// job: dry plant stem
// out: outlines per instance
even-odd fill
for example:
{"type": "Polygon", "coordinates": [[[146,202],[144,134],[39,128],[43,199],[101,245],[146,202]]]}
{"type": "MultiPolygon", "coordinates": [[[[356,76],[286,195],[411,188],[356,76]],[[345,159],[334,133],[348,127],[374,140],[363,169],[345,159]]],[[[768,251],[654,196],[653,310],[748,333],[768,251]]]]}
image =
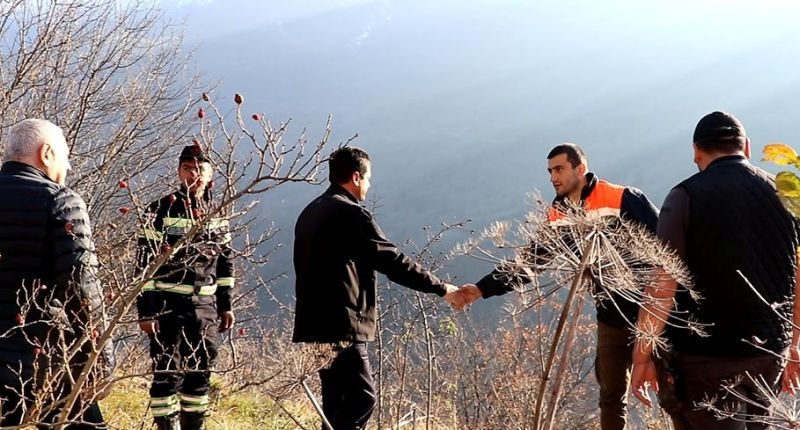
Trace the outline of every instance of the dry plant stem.
{"type": "Polygon", "coordinates": [[[572,318],[564,344],[558,368],[556,372],[550,396],[545,423],[547,429],[553,428],[555,418],[558,407],[562,386],[569,363],[576,337],[581,315],[583,311],[584,299],[584,295],[579,295],[573,304],[572,308],[572,318]]]}
{"type": "Polygon", "coordinates": [[[576,294],[577,290],[582,283],[589,256],[592,251],[594,244],[593,237],[589,237],[586,246],[582,251],[580,264],[574,278],[565,303],[560,316],[558,325],[551,344],[545,367],[540,384],[535,404],[534,425],[534,430],[544,430],[541,425],[542,411],[544,404],[544,398],[549,380],[549,376],[554,362],[563,330],[571,308],[571,304],[576,294]]]}
{"type": "MultiPolygon", "coordinates": [[[[376,318],[376,330],[377,334],[376,339],[376,352],[378,365],[376,379],[379,394],[383,390],[384,362],[384,349],[383,340],[381,335],[383,331],[381,314],[382,310],[380,298],[377,298],[376,312],[379,318],[376,318]]],[[[383,405],[383,395],[377,395],[377,428],[382,429],[383,405]]]]}
{"type": "Polygon", "coordinates": [[[434,343],[428,321],[428,315],[420,293],[417,292],[415,295],[422,314],[423,328],[425,335],[426,358],[427,374],[427,385],[426,408],[425,426],[426,430],[430,430],[430,418],[432,413],[433,393],[433,362],[435,353],[434,350],[434,343]]]}
{"type": "Polygon", "coordinates": [[[314,408],[319,415],[323,423],[327,430],[334,430],[332,426],[326,417],[323,411],[321,406],[312,392],[306,381],[305,377],[301,381],[301,385],[312,404],[314,408]]]}

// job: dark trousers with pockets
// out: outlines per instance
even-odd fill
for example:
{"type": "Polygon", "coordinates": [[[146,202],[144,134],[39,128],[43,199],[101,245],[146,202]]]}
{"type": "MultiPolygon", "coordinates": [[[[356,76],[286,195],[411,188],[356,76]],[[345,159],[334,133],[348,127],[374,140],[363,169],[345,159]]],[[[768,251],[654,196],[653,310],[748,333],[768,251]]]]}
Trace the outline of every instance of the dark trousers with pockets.
{"type": "MultiPolygon", "coordinates": [[[[150,395],[153,400],[180,395],[180,409],[185,411],[204,412],[210,387],[210,369],[218,355],[218,318],[215,303],[196,303],[196,297],[187,296],[183,307],[175,307],[158,318],[158,334],[150,336],[150,353],[153,360],[154,374],[150,395]]],[[[152,409],[155,416],[157,409],[152,409]]]]}
{"type": "Polygon", "coordinates": [[[366,424],[370,418],[375,407],[377,398],[365,343],[356,343],[339,351],[333,360],[329,368],[320,370],[320,376],[322,393],[323,411],[329,421],[335,430],[353,430],[366,428],[366,424]]]}
{"type": "Polygon", "coordinates": [[[601,430],[624,430],[627,419],[626,409],[628,402],[628,387],[630,383],[632,360],[632,336],[631,329],[624,327],[614,327],[598,321],[597,332],[597,347],[595,365],[595,372],[599,387],[599,399],[601,430]]]}

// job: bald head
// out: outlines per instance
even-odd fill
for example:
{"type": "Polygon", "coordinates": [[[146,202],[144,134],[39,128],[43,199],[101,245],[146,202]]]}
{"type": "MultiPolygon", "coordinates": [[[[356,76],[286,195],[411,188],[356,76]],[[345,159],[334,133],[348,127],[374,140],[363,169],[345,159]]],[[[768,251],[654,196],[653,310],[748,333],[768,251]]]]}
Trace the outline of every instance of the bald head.
{"type": "Polygon", "coordinates": [[[14,161],[24,163],[35,167],[43,172],[52,180],[62,185],[65,183],[66,173],[69,168],[68,155],[68,149],[62,129],[48,121],[40,119],[26,119],[12,126],[7,137],[4,152],[4,161],[14,161]]]}

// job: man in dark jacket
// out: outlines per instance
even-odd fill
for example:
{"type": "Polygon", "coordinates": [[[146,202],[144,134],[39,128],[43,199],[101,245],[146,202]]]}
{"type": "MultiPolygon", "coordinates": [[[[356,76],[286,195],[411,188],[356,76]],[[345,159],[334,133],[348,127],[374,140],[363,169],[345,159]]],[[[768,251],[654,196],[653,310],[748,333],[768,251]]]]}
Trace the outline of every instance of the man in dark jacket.
{"type": "MultiPolygon", "coordinates": [[[[71,382],[80,374],[95,346],[92,340],[105,329],[101,288],[96,277],[97,261],[86,205],[78,194],[64,185],[69,165],[69,151],[62,130],[50,122],[37,119],[27,119],[13,126],[5,142],[4,162],[0,171],[0,415],[0,426],[9,426],[38,421],[43,428],[56,421],[61,412],[62,404],[73,388],[71,382]],[[69,361],[67,375],[63,372],[65,360],[69,361]],[[77,350],[78,354],[68,359],[70,350],[77,350]],[[41,411],[41,417],[31,414],[31,410],[41,411]]],[[[83,423],[66,425],[70,429],[106,428],[97,403],[78,400],[68,420],[83,423]]],[[[110,349],[105,349],[100,362],[107,366],[114,364],[110,349]]],[[[88,383],[97,385],[99,376],[94,375],[88,383]]],[[[110,366],[102,370],[103,377],[110,376],[110,366]]]]}
{"type": "MultiPolygon", "coordinates": [[[[556,195],[549,213],[550,224],[556,228],[568,221],[559,210],[568,201],[586,211],[587,216],[608,216],[619,217],[637,222],[654,232],[658,215],[658,211],[641,191],[635,188],[618,186],[597,178],[593,173],[588,172],[588,163],[584,152],[578,145],[567,143],[554,147],[548,155],[548,170],[556,195]]],[[[596,375],[600,388],[599,405],[601,413],[601,430],[623,430],[626,424],[626,410],[631,364],[631,347],[633,340],[632,324],[637,319],[638,305],[612,292],[608,295],[599,288],[595,295],[597,314],[597,343],[595,367],[596,375]]],[[[463,289],[461,294],[470,295],[468,301],[504,294],[513,290],[515,286],[523,285],[531,281],[524,273],[509,272],[500,268],[487,275],[477,283],[477,289],[463,289]]]]}
{"type": "Polygon", "coordinates": [[[171,252],[171,258],[156,271],[154,278],[146,283],[137,303],[141,329],[150,337],[150,352],[155,367],[151,393],[150,409],[159,430],[198,430],[203,428],[208,402],[210,369],[217,356],[218,332],[230,329],[234,322],[231,301],[231,291],[234,285],[234,270],[231,258],[229,220],[222,218],[210,218],[207,212],[211,207],[210,185],[212,177],[212,167],[209,158],[199,145],[186,146],[180,154],[178,175],[181,181],[180,189],[152,203],[149,208],[148,217],[139,237],[139,265],[144,270],[156,255],[171,252]],[[201,224],[201,228],[188,242],[177,247],[196,224],[201,224]]]}
{"type": "Polygon", "coordinates": [[[657,390],[664,406],[671,415],[676,429],[755,429],[766,428],[758,419],[769,412],[755,405],[764,402],[753,378],[762,378],[770,390],[777,390],[784,360],[779,359],[789,346],[792,359],[787,368],[786,389],[797,376],[800,313],[795,307],[799,284],[796,276],[797,222],[783,206],[778,197],[773,176],[749,163],[750,143],[742,123],[729,113],[713,112],[699,120],[693,136],[694,160],[700,171],[673,188],[666,198],[658,222],[658,235],[684,259],[694,279],[694,289],[703,299],[695,302],[682,292],[676,294],[676,282],[668,277],[647,292],[656,300],[640,311],[639,327],[654,334],[661,334],[673,302],[704,327],[707,335],[702,337],[687,330],[666,329],[666,339],[672,347],[670,363],[657,375],[650,344],[638,341],[634,351],[632,386],[635,395],[648,405],[647,385],[657,390]],[[709,410],[697,408],[697,402],[724,398],[717,406],[729,416],[721,421],[709,410]],[[757,403],[747,404],[726,394],[722,387],[741,377],[741,383],[734,388],[739,395],[757,403]],[[789,322],[793,317],[795,326],[794,337],[789,322]]]}
{"type": "Polygon", "coordinates": [[[320,371],[324,413],[335,430],[364,429],[374,409],[376,396],[367,355],[366,342],[374,341],[376,317],[376,271],[383,273],[392,281],[422,292],[438,294],[456,306],[463,305],[453,293],[458,288],[443,282],[404,255],[386,238],[369,211],[358,204],[365,199],[370,185],[371,165],[368,155],[362,149],[343,147],[332,154],[329,161],[330,186],[326,192],[312,201],[301,213],[295,226],[294,263],[296,278],[296,308],[293,341],[299,342],[335,344],[336,355],[329,367],[320,371]]]}

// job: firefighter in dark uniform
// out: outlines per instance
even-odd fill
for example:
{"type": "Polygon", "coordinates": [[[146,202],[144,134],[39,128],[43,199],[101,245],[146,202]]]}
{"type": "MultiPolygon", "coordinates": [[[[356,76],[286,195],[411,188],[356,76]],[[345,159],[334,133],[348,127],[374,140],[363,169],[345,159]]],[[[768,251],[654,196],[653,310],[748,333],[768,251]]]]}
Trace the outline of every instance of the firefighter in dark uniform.
{"type": "Polygon", "coordinates": [[[218,218],[207,219],[205,214],[211,205],[210,187],[212,167],[206,154],[198,144],[184,148],[180,156],[179,175],[181,182],[180,189],[151,204],[138,241],[139,263],[142,270],[160,253],[172,253],[171,257],[144,286],[137,302],[140,328],[150,337],[150,353],[153,360],[154,375],[150,393],[150,411],[159,430],[198,430],[203,428],[208,402],[210,368],[217,357],[218,333],[230,329],[235,321],[231,308],[231,290],[234,286],[234,272],[231,260],[230,232],[227,220],[218,218]],[[182,245],[177,244],[197,223],[205,224],[192,240],[182,245]]]}

